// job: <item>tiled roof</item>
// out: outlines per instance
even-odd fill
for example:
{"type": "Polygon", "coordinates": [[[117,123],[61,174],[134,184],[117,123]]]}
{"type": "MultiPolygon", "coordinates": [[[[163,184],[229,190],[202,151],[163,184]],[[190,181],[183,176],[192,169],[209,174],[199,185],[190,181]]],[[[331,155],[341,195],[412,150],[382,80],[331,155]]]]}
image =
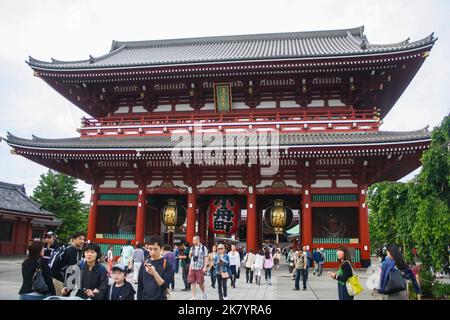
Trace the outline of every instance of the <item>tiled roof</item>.
{"type": "Polygon", "coordinates": [[[432,45],[437,39],[432,34],[425,38],[411,43],[408,38],[401,42],[383,45],[369,43],[364,33],[364,26],[350,29],[319,31],[242,35],[192,38],[165,40],[139,41],[124,42],[120,41],[113,41],[110,52],[101,56],[78,61],[63,61],[54,59],[50,62],[41,61],[30,57],[29,64],[33,67],[51,69],[90,69],[135,66],[147,66],[193,64],[197,63],[260,60],[286,59],[362,55],[403,51],[432,45]]]}
{"type": "MultiPolygon", "coordinates": [[[[82,138],[50,139],[39,138],[35,136],[31,139],[20,138],[9,133],[6,142],[12,146],[18,146],[48,149],[78,149],[82,150],[91,149],[110,149],[163,148],[171,148],[177,145],[179,141],[171,141],[171,136],[121,137],[82,138]]],[[[418,131],[402,132],[381,131],[357,132],[346,132],[280,133],[280,145],[307,145],[311,146],[332,145],[348,145],[367,144],[392,143],[427,140],[431,139],[431,133],[423,129],[418,131]]],[[[244,144],[244,139],[248,139],[248,135],[241,135],[237,142],[244,144]]],[[[207,140],[202,142],[205,147],[211,143],[207,140]]]]}
{"type": "Polygon", "coordinates": [[[18,185],[2,182],[0,182],[0,212],[4,211],[11,212],[24,213],[43,216],[48,217],[54,217],[54,214],[45,210],[41,209],[39,205],[32,200],[26,195],[24,185],[18,185]]]}

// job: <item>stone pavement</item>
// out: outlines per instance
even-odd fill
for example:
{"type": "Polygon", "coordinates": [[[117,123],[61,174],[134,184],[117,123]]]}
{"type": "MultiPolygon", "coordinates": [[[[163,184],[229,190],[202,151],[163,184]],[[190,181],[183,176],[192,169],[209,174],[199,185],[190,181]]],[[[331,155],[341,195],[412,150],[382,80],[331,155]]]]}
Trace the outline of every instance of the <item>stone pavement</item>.
{"type": "MultiPolygon", "coordinates": [[[[260,287],[254,283],[250,284],[245,282],[245,269],[241,267],[241,278],[237,280],[236,288],[231,288],[229,279],[228,282],[228,294],[229,300],[237,301],[242,300],[338,300],[337,285],[336,281],[328,277],[325,269],[323,276],[317,277],[312,274],[312,269],[310,269],[308,281],[308,289],[305,291],[293,291],[294,283],[292,279],[292,275],[288,273],[288,266],[283,260],[278,270],[273,270],[272,281],[272,285],[266,285],[263,276],[260,287]]],[[[22,283],[21,266],[24,257],[0,258],[0,300],[14,300],[18,299],[18,292],[22,283]]],[[[172,294],[172,299],[177,300],[189,300],[191,296],[190,292],[179,291],[184,287],[180,271],[175,276],[175,290],[172,294]]],[[[371,300],[373,299],[366,285],[366,281],[369,275],[365,269],[356,270],[365,289],[355,300],[371,300]]],[[[211,286],[211,281],[208,275],[205,282],[207,296],[209,300],[218,300],[217,286],[214,290],[211,286]]],[[[201,299],[201,292],[197,286],[197,299],[201,299]]],[[[132,275],[129,275],[128,280],[132,283],[132,275]]]]}

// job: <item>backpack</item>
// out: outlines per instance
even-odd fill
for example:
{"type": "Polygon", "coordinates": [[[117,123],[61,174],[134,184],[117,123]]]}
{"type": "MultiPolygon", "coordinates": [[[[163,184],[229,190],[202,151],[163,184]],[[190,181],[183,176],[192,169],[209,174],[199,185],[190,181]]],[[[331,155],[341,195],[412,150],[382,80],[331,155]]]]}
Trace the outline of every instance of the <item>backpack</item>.
{"type": "Polygon", "coordinates": [[[56,278],[57,279],[63,278],[64,271],[68,267],[64,265],[64,259],[67,248],[66,249],[63,245],[57,250],[55,249],[52,253],[49,260],[48,265],[51,271],[52,277],[56,278]]]}

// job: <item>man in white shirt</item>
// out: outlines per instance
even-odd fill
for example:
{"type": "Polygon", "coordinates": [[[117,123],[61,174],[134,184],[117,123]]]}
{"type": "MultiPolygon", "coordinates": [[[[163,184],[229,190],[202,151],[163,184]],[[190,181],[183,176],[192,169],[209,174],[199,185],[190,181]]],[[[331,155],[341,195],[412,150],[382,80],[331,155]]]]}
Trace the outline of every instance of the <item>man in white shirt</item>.
{"type": "Polygon", "coordinates": [[[236,251],[236,247],[234,244],[231,246],[231,250],[228,254],[228,255],[230,259],[230,269],[232,274],[231,279],[231,284],[233,288],[235,288],[236,278],[238,271],[239,266],[240,268],[240,257],[239,252],[236,251]]]}

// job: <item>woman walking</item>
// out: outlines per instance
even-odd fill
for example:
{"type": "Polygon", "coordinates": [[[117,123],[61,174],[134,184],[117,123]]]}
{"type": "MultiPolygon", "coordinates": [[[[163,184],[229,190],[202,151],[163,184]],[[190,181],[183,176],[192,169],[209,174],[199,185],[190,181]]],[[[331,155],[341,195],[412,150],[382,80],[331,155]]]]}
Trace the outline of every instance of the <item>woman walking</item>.
{"type": "Polygon", "coordinates": [[[214,265],[215,257],[217,254],[217,246],[215,245],[213,245],[211,249],[212,249],[210,253],[208,255],[208,269],[210,274],[211,280],[211,284],[212,288],[215,288],[216,280],[216,274],[214,265]]]}
{"type": "Polygon", "coordinates": [[[272,255],[269,248],[267,248],[265,249],[264,258],[264,264],[265,276],[266,284],[272,285],[271,284],[271,276],[272,268],[274,264],[272,255]]]}
{"type": "Polygon", "coordinates": [[[275,269],[278,269],[279,267],[279,265],[281,257],[280,249],[278,248],[277,248],[273,257],[273,258],[275,269]]]}
{"type": "Polygon", "coordinates": [[[258,250],[260,251],[255,255],[254,264],[255,283],[258,285],[262,284],[261,283],[262,271],[264,267],[264,253],[262,250],[258,250]]]}
{"type": "Polygon", "coordinates": [[[329,276],[338,281],[338,292],[339,300],[352,300],[355,298],[349,295],[346,287],[346,283],[349,278],[353,276],[353,271],[351,263],[351,259],[349,251],[345,246],[339,246],[337,250],[338,261],[341,263],[337,273],[329,272],[328,273],[329,276]]]}
{"type": "Polygon", "coordinates": [[[19,292],[20,300],[41,300],[50,295],[55,295],[55,290],[51,276],[51,273],[47,263],[42,259],[44,252],[43,246],[38,242],[33,242],[28,248],[28,256],[22,264],[22,271],[23,283],[19,292]],[[40,282],[46,285],[37,286],[38,277],[42,280],[44,280],[40,282]]]}
{"type": "Polygon", "coordinates": [[[214,270],[216,275],[218,288],[219,300],[227,300],[227,280],[231,271],[229,266],[230,260],[228,254],[226,254],[224,245],[220,243],[217,247],[218,252],[214,258],[214,270]]]}
{"type": "Polygon", "coordinates": [[[383,295],[383,300],[408,300],[406,288],[406,279],[411,280],[413,284],[414,289],[417,294],[420,294],[420,287],[412,271],[405,261],[398,246],[394,244],[387,245],[386,251],[387,255],[382,264],[382,268],[380,278],[380,283],[378,292],[383,295]],[[399,272],[397,277],[398,281],[395,286],[392,286],[393,280],[388,277],[394,277],[395,272],[399,272]],[[389,283],[390,288],[387,287],[389,283]]]}

